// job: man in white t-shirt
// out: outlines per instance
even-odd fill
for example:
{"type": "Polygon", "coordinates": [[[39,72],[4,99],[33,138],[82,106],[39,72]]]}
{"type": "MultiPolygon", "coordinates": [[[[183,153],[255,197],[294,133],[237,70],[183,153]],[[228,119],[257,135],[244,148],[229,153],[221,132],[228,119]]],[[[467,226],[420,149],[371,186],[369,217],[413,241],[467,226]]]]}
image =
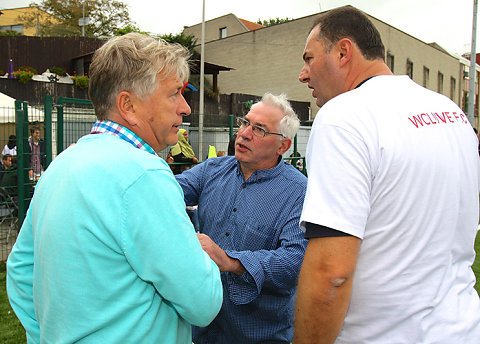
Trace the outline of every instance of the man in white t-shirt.
{"type": "Polygon", "coordinates": [[[459,107],[447,98],[417,85],[406,76],[394,76],[384,62],[384,48],[379,33],[365,15],[350,6],[328,11],[315,22],[307,40],[303,56],[305,63],[298,79],[308,85],[321,108],[314,122],[307,150],[308,186],[300,223],[309,241],[299,280],[294,343],[477,343],[480,339],[480,299],[474,288],[475,277],[471,269],[475,254],[473,245],[479,220],[479,158],[477,150],[478,141],[465,115],[459,107]]]}

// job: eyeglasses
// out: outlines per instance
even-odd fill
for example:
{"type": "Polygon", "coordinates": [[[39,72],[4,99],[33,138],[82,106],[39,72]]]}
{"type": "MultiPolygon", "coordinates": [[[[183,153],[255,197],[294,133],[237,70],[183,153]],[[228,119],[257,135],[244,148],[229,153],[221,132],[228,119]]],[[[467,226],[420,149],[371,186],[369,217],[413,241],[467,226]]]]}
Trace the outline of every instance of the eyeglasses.
{"type": "Polygon", "coordinates": [[[252,131],[255,136],[260,137],[265,137],[266,134],[277,135],[282,137],[285,138],[284,134],[279,133],[275,133],[266,131],[265,129],[257,125],[251,125],[252,124],[245,118],[243,118],[237,117],[237,124],[240,128],[241,130],[245,130],[248,126],[252,126],[252,131]]]}

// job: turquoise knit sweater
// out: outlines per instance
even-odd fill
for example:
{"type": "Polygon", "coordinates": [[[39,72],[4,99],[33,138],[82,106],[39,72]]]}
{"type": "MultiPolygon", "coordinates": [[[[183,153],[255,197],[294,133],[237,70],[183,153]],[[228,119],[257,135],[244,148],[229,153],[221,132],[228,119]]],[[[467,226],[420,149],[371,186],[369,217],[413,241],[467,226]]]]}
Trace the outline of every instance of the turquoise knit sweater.
{"type": "Polygon", "coordinates": [[[134,147],[115,136],[104,134],[91,134],[80,139],[78,143],[58,156],[43,175],[36,187],[35,193],[18,238],[7,263],[7,289],[11,305],[26,330],[28,343],[191,343],[191,325],[206,326],[218,313],[222,300],[222,289],[218,268],[202,249],[186,213],[182,191],[164,160],[134,147]]]}

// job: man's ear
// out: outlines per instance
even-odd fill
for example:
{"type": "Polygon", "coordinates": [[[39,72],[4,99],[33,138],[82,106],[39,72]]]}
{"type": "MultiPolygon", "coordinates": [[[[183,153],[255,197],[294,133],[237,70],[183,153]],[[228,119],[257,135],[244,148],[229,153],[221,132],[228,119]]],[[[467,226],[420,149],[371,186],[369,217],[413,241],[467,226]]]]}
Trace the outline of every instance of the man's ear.
{"type": "Polygon", "coordinates": [[[281,144],[277,152],[280,155],[282,155],[290,148],[292,141],[290,138],[283,138],[281,142],[281,144]]]}
{"type": "Polygon", "coordinates": [[[137,114],[135,110],[135,98],[130,92],[126,91],[122,91],[117,95],[116,100],[116,104],[118,112],[123,120],[127,122],[131,126],[135,126],[138,122],[137,114]]]}
{"type": "Polygon", "coordinates": [[[335,47],[336,51],[337,49],[339,66],[343,67],[345,65],[351,60],[353,52],[353,43],[350,39],[346,38],[344,38],[340,40],[335,44],[335,47]]]}

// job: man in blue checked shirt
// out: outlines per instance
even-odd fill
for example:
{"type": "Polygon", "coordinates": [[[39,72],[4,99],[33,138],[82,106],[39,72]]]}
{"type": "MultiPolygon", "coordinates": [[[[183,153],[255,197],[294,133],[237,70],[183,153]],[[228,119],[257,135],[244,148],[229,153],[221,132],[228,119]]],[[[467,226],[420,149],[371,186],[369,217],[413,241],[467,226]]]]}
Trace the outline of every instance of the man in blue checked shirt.
{"type": "Polygon", "coordinates": [[[90,69],[89,93],[98,119],[91,132],[58,156],[40,179],[19,236],[7,262],[7,290],[12,307],[25,329],[28,343],[148,343],[191,344],[191,325],[205,326],[216,316],[222,304],[222,287],[218,267],[203,250],[186,213],[182,192],[169,167],[156,153],[177,142],[177,132],[183,116],[191,112],[181,92],[189,74],[187,49],[139,34],[132,33],[111,39],[95,52],[90,69]]]}
{"type": "Polygon", "coordinates": [[[299,126],[298,118],[284,95],[276,96],[266,93],[260,102],[253,105],[250,112],[243,118],[238,119],[239,128],[235,145],[235,156],[212,158],[177,176],[177,180],[182,187],[187,205],[198,205],[200,232],[198,236],[203,248],[218,265],[223,283],[223,304],[219,314],[208,327],[194,327],[193,332],[194,344],[215,343],[288,343],[292,342],[297,279],[307,243],[299,227],[299,219],[302,208],[307,182],[306,177],[292,166],[282,160],[282,156],[289,148],[299,126]]]}

